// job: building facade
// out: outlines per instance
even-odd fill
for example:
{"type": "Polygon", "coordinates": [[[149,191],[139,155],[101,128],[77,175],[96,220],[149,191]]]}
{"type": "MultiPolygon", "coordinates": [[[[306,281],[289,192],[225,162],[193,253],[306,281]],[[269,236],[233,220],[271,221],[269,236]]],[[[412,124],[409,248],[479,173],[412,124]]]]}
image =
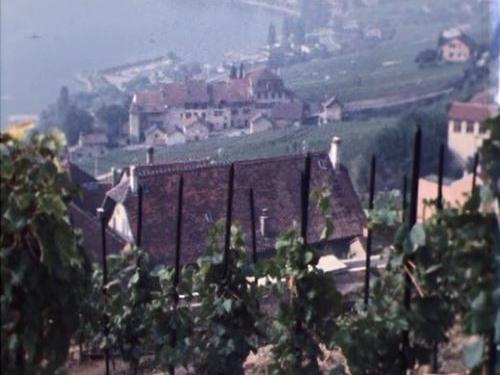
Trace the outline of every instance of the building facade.
{"type": "Polygon", "coordinates": [[[321,107],[318,118],[318,125],[325,125],[329,123],[338,121],[342,120],[343,111],[343,107],[340,101],[335,97],[331,97],[331,98],[321,103],[321,107]]]}
{"type": "Polygon", "coordinates": [[[464,164],[468,158],[473,157],[486,138],[490,136],[483,123],[490,118],[495,117],[498,113],[498,109],[496,105],[488,104],[474,103],[452,102],[449,107],[448,114],[448,146],[464,164]]]}
{"type": "Polygon", "coordinates": [[[457,29],[449,29],[451,30],[446,30],[441,33],[438,44],[439,54],[443,61],[452,62],[467,62],[472,56],[474,48],[474,43],[472,39],[461,31],[457,29]]]}
{"type": "Polygon", "coordinates": [[[185,130],[189,129],[191,124],[201,121],[210,124],[210,133],[232,128],[245,129],[250,128],[250,121],[256,114],[264,114],[273,119],[273,114],[278,115],[282,113],[274,108],[291,105],[292,111],[287,114],[287,118],[279,118],[280,123],[285,126],[294,124],[302,121],[304,105],[294,94],[285,87],[283,81],[277,74],[266,68],[261,68],[231,79],[216,82],[194,81],[169,83],[153,89],[139,91],[134,94],[129,114],[129,138],[134,143],[145,141],[145,131],[153,126],[163,129],[167,134],[171,129],[178,128],[185,130]]]}

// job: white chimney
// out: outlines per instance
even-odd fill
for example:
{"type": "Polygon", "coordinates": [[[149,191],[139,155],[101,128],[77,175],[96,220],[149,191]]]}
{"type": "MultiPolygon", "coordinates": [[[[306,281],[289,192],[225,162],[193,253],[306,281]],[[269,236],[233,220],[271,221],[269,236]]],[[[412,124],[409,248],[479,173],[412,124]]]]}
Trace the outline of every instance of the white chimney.
{"type": "Polygon", "coordinates": [[[130,188],[133,193],[136,193],[138,190],[138,181],[136,169],[136,166],[130,166],[130,170],[129,183],[130,188]]]}
{"type": "Polygon", "coordinates": [[[333,137],[331,143],[331,145],[329,153],[329,157],[331,162],[334,169],[338,168],[340,164],[340,149],[341,139],[338,137],[333,137]]]}
{"type": "Polygon", "coordinates": [[[269,234],[269,227],[268,229],[269,224],[268,221],[269,221],[268,210],[265,208],[263,208],[260,217],[260,233],[262,237],[267,237],[269,234]]]}
{"type": "Polygon", "coordinates": [[[152,147],[148,147],[147,152],[146,162],[149,166],[150,165],[154,164],[154,148],[152,147]]]}

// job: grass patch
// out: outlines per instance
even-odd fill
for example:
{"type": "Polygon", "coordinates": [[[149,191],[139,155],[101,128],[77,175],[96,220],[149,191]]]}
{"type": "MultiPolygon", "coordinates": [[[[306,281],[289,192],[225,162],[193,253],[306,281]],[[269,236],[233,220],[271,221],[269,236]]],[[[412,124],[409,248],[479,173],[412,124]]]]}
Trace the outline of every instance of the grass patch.
{"type": "MultiPolygon", "coordinates": [[[[304,149],[310,151],[321,151],[328,150],[332,136],[339,136],[343,139],[341,156],[344,164],[349,168],[353,179],[359,169],[357,165],[363,153],[368,147],[370,140],[382,129],[388,126],[394,126],[397,120],[396,116],[385,118],[376,118],[364,121],[345,121],[331,124],[320,127],[304,127],[265,131],[257,134],[228,138],[214,138],[198,142],[172,146],[159,146],[155,148],[155,162],[161,163],[184,160],[198,160],[206,158],[221,161],[232,161],[262,158],[301,153],[304,149]]],[[[146,149],[141,147],[136,149],[114,149],[96,160],[88,159],[81,162],[80,166],[89,172],[94,174],[96,165],[99,174],[108,172],[111,167],[124,167],[131,164],[144,164],[146,160],[146,149]]]]}

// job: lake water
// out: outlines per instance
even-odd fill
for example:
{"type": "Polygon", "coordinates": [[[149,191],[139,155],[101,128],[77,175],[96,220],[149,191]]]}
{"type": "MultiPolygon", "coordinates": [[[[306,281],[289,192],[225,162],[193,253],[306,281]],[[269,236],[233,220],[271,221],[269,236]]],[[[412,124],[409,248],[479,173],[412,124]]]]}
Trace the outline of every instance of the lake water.
{"type": "Polygon", "coordinates": [[[1,124],[5,123],[10,116],[22,114],[36,114],[49,103],[54,101],[61,85],[67,85],[72,89],[80,89],[74,77],[78,72],[96,70],[145,58],[160,56],[171,50],[187,61],[198,61],[204,63],[219,63],[227,50],[253,51],[265,43],[268,26],[271,22],[281,25],[282,14],[237,4],[222,0],[1,0],[1,40],[0,70],[1,76],[1,124]]]}

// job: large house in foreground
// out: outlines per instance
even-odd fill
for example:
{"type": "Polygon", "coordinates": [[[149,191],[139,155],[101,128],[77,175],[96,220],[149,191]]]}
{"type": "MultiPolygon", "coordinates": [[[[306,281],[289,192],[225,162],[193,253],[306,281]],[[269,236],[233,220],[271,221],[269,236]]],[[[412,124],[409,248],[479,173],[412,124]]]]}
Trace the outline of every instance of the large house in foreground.
{"type": "Polygon", "coordinates": [[[148,129],[154,127],[162,130],[167,134],[174,129],[184,129],[187,140],[203,139],[205,132],[200,126],[202,122],[210,132],[233,128],[245,129],[250,127],[250,120],[258,114],[264,114],[272,118],[278,126],[283,127],[301,123],[305,106],[291,91],[287,89],[279,76],[267,68],[260,68],[244,74],[242,70],[239,76],[223,81],[209,82],[196,80],[163,84],[155,88],[139,91],[134,94],[129,114],[129,137],[132,142],[143,142],[148,129]],[[196,132],[190,128],[191,124],[196,124],[196,132]],[[199,138],[192,134],[200,131],[199,138]]]}
{"type": "MultiPolygon", "coordinates": [[[[128,243],[137,242],[138,189],[141,185],[143,192],[143,230],[142,245],[151,255],[156,262],[172,263],[174,259],[176,224],[177,188],[180,176],[184,176],[184,205],[182,227],[181,259],[184,264],[194,262],[203,252],[207,234],[212,225],[225,217],[228,179],[230,165],[225,163],[213,163],[208,160],[155,164],[151,148],[147,164],[127,167],[120,175],[113,173],[113,183],[99,183],[86,173],[72,173],[74,181],[80,181],[82,189],[91,189],[85,192],[83,201],[72,202],[71,213],[74,224],[83,231],[84,243],[89,253],[98,258],[101,248],[99,239],[100,227],[95,212],[97,207],[102,207],[107,225],[108,248],[110,252],[117,251],[128,243]]],[[[236,162],[233,213],[234,223],[242,229],[248,249],[251,230],[249,189],[253,187],[255,200],[255,219],[257,230],[257,249],[260,257],[267,257],[273,254],[275,242],[279,234],[292,227],[300,225],[301,211],[301,173],[304,169],[305,155],[301,154],[236,162]]],[[[320,236],[326,221],[312,201],[310,205],[308,238],[311,243],[317,243],[326,252],[342,258],[363,254],[363,232],[365,225],[365,216],[346,169],[338,160],[338,139],[335,139],[329,152],[311,154],[311,191],[327,188],[330,192],[330,208],[328,214],[335,230],[328,241],[320,241],[320,236]]]]}

